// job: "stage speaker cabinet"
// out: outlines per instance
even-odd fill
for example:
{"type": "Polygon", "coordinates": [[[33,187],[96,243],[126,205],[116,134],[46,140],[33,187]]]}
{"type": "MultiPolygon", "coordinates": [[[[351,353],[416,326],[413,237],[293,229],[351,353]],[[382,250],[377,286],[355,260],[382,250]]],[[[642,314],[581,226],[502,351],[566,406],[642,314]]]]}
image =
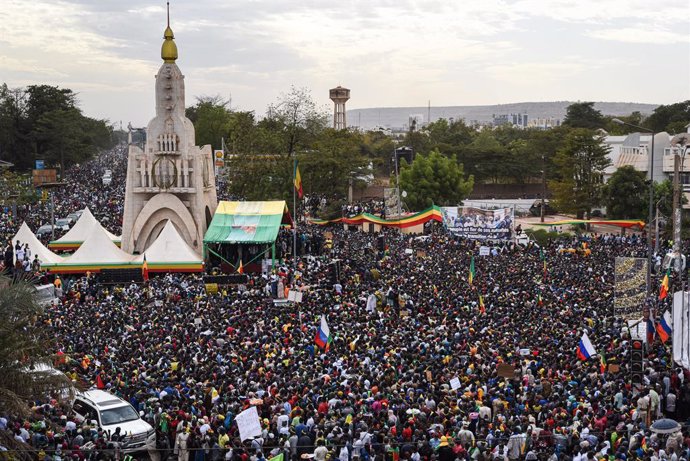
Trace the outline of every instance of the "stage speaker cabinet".
{"type": "Polygon", "coordinates": [[[377,250],[381,252],[385,251],[385,236],[383,235],[379,235],[377,238],[377,250]]]}
{"type": "Polygon", "coordinates": [[[644,376],[644,344],[642,340],[634,339],[632,343],[630,362],[631,370],[631,382],[634,384],[642,384],[644,376]]]}
{"type": "Polygon", "coordinates": [[[248,282],[248,274],[229,274],[227,275],[214,275],[204,276],[203,279],[205,284],[231,285],[244,284],[248,282]]]}
{"type": "Polygon", "coordinates": [[[331,282],[331,283],[335,284],[336,283],[340,280],[341,275],[340,260],[336,260],[329,264],[330,268],[329,269],[329,278],[331,282]]]}
{"type": "Polygon", "coordinates": [[[108,284],[122,284],[134,282],[139,283],[143,282],[143,277],[142,270],[137,268],[138,269],[105,269],[101,270],[99,276],[101,283],[108,284]]]}

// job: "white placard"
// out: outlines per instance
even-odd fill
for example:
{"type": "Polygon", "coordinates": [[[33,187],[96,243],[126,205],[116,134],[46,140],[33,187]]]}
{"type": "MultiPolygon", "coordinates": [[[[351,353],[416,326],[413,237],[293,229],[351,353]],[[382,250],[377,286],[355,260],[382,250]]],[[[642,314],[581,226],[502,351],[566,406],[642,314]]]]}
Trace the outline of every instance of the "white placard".
{"type": "Polygon", "coordinates": [[[303,293],[298,291],[295,296],[295,302],[297,303],[301,303],[303,298],[303,293]]]}
{"type": "Polygon", "coordinates": [[[480,256],[489,256],[490,254],[490,248],[487,246],[480,246],[479,253],[480,256]]]}
{"type": "Polygon", "coordinates": [[[460,379],[457,377],[454,378],[450,380],[450,385],[452,390],[455,390],[461,387],[460,379]]]}
{"type": "Polygon", "coordinates": [[[200,325],[202,324],[202,319],[199,317],[198,317],[194,319],[194,324],[199,326],[200,325]]]}
{"type": "Polygon", "coordinates": [[[519,350],[519,354],[522,356],[526,356],[530,355],[530,351],[531,352],[529,348],[520,348],[519,350]]]}
{"type": "Polygon", "coordinates": [[[413,249],[409,248],[406,248],[404,251],[405,254],[409,255],[413,254],[413,249]]]}
{"type": "Polygon", "coordinates": [[[240,435],[241,441],[255,437],[260,436],[262,432],[261,425],[257,410],[255,406],[253,406],[238,414],[235,419],[237,423],[240,435]]]}
{"type": "Polygon", "coordinates": [[[288,295],[288,301],[295,302],[296,294],[297,292],[294,290],[289,290],[288,295]]]}

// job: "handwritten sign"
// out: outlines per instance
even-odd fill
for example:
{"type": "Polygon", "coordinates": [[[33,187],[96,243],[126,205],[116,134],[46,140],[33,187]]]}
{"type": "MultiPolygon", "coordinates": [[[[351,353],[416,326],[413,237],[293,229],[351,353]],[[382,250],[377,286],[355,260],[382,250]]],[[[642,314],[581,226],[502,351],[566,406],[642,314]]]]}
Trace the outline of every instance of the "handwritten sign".
{"type": "Polygon", "coordinates": [[[253,406],[238,414],[235,419],[238,426],[241,441],[255,437],[260,436],[262,432],[261,425],[256,407],[253,406]]]}

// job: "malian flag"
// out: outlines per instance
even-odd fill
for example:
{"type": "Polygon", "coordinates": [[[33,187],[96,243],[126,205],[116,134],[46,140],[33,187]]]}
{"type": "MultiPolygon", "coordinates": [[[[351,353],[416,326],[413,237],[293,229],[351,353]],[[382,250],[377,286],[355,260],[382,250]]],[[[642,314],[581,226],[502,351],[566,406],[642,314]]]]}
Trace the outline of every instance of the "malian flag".
{"type": "Polygon", "coordinates": [[[333,339],[330,332],[325,316],[321,316],[320,326],[317,332],[315,337],[315,341],[316,345],[323,349],[328,350],[333,339]]]}
{"type": "Polygon", "coordinates": [[[475,278],[476,273],[475,270],[475,265],[474,256],[472,256],[471,259],[469,271],[468,276],[468,281],[469,285],[472,285],[475,278]]]}
{"type": "Polygon", "coordinates": [[[670,268],[663,277],[661,285],[659,295],[659,300],[662,300],[666,298],[668,293],[669,287],[669,276],[670,268]]]}
{"type": "Polygon", "coordinates": [[[670,338],[672,333],[672,329],[671,324],[672,324],[671,317],[669,311],[665,311],[659,322],[656,325],[656,330],[658,335],[663,343],[664,343],[670,338]]]}
{"type": "Polygon", "coordinates": [[[149,270],[145,254],[144,257],[142,267],[142,276],[144,281],[148,281],[149,279],[149,270]]]}
{"type": "Polygon", "coordinates": [[[596,355],[596,351],[589,338],[586,332],[584,332],[579,342],[577,350],[577,355],[579,359],[585,361],[592,357],[592,356],[596,355]]]}
{"type": "Polygon", "coordinates": [[[486,310],[484,300],[482,295],[480,293],[479,298],[479,309],[481,314],[485,314],[486,312],[486,310]]]}
{"type": "Polygon", "coordinates": [[[300,199],[303,197],[303,190],[300,172],[299,169],[297,160],[295,160],[294,165],[294,187],[300,199]]]}

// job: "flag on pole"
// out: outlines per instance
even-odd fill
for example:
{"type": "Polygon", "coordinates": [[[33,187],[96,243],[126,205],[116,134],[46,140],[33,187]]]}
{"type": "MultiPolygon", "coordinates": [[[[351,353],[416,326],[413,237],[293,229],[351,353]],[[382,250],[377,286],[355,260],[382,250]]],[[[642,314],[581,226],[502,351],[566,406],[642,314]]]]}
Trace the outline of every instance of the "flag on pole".
{"type": "Polygon", "coordinates": [[[605,357],[602,353],[602,355],[600,355],[600,373],[603,374],[605,373],[606,369],[607,362],[605,357]]]}
{"type": "Polygon", "coordinates": [[[542,291],[539,291],[537,297],[537,302],[539,306],[543,306],[543,298],[541,292],[542,291]]]}
{"type": "Polygon", "coordinates": [[[587,333],[584,332],[579,342],[577,350],[577,355],[579,359],[585,361],[592,357],[592,356],[596,355],[596,351],[594,347],[588,337],[587,333]]]}
{"type": "Polygon", "coordinates": [[[471,286],[472,285],[475,277],[475,267],[474,256],[472,256],[471,259],[468,277],[468,282],[471,286]]]}
{"type": "Polygon", "coordinates": [[[659,300],[662,300],[666,298],[668,293],[669,287],[669,277],[670,269],[668,269],[662,280],[661,286],[659,294],[659,300]]]}
{"type": "Polygon", "coordinates": [[[316,345],[323,349],[328,350],[333,339],[330,333],[330,330],[328,326],[324,315],[321,316],[320,326],[316,333],[315,340],[316,345]]]}
{"type": "Polygon", "coordinates": [[[671,316],[668,310],[664,312],[664,313],[660,320],[656,325],[656,330],[658,335],[663,343],[667,341],[672,334],[672,326],[671,328],[672,323],[671,316]]]}
{"type": "Polygon", "coordinates": [[[547,273],[547,266],[546,262],[545,255],[542,248],[540,248],[540,257],[543,263],[543,273],[545,277],[547,273]]]}
{"type": "Polygon", "coordinates": [[[243,261],[240,258],[240,262],[237,271],[237,273],[242,274],[244,273],[243,261]]]}
{"type": "Polygon", "coordinates": [[[484,300],[482,295],[480,293],[479,298],[479,309],[481,314],[485,314],[486,312],[484,300]]]}
{"type": "Polygon", "coordinates": [[[294,177],[293,179],[294,183],[294,187],[296,191],[299,198],[301,199],[303,196],[303,190],[300,172],[299,169],[297,160],[295,160],[294,165],[294,177]]]}
{"type": "Polygon", "coordinates": [[[148,281],[149,279],[149,273],[148,266],[145,254],[144,256],[142,268],[142,276],[144,281],[148,281]]]}

